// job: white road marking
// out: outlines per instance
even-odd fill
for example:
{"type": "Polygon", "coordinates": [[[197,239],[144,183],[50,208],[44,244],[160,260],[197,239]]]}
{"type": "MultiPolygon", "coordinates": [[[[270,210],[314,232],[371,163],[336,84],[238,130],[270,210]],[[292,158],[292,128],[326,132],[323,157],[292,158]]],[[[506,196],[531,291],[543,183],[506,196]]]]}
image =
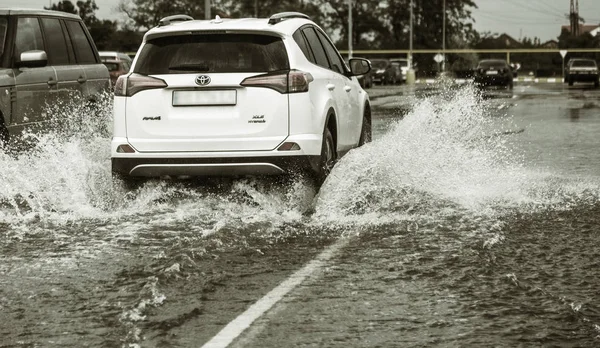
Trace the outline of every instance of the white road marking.
{"type": "Polygon", "coordinates": [[[216,335],[209,341],[202,346],[202,348],[224,348],[228,346],[237,338],[259,318],[270,309],[287,294],[306,279],[310,275],[324,266],[334,255],[339,250],[348,242],[348,238],[343,237],[328,247],[320,254],[301,269],[297,271],[275,288],[251,306],[226,326],[216,335]]]}

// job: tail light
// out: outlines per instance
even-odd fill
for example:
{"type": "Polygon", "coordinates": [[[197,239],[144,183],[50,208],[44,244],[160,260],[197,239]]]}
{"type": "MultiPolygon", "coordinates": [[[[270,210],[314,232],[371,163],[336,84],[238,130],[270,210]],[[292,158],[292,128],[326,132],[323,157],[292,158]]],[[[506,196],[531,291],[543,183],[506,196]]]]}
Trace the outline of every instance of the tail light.
{"type": "Polygon", "coordinates": [[[312,74],[296,70],[292,70],[288,72],[269,73],[250,77],[243,80],[239,85],[246,87],[256,87],[269,88],[283,94],[290,93],[296,93],[307,92],[309,87],[309,83],[314,80],[312,74]]]}
{"type": "Polygon", "coordinates": [[[115,96],[123,96],[130,97],[141,91],[146,90],[153,89],[164,88],[168,86],[164,80],[148,76],[137,74],[132,74],[128,76],[126,75],[120,75],[115,84],[115,96]]]}

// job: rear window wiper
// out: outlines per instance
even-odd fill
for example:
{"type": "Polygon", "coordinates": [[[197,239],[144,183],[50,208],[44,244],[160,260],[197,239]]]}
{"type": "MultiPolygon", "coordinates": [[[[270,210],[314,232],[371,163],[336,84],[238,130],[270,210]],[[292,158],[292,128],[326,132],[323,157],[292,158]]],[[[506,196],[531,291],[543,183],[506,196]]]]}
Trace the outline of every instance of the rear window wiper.
{"type": "Polygon", "coordinates": [[[202,72],[208,72],[210,69],[208,65],[204,63],[189,63],[185,64],[181,64],[169,66],[169,70],[191,71],[202,72]]]}

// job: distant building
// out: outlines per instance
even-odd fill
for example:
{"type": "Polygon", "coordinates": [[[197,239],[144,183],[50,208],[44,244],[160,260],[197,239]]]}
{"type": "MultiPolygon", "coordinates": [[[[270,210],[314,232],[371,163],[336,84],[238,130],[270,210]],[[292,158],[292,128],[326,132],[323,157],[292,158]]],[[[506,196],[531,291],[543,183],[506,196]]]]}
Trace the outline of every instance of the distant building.
{"type": "MultiPolygon", "coordinates": [[[[588,25],[580,24],[579,27],[579,31],[580,35],[585,33],[589,33],[594,37],[600,34],[600,25],[588,25]]],[[[571,29],[569,25],[564,25],[562,26],[561,27],[561,33],[566,30],[568,32],[572,31],[569,29],[571,29]]]]}
{"type": "Polygon", "coordinates": [[[554,40],[550,40],[541,44],[541,47],[544,48],[555,49],[559,47],[558,45],[558,41],[554,40]]]}
{"type": "Polygon", "coordinates": [[[481,41],[476,48],[484,49],[489,48],[500,49],[507,48],[505,49],[520,48],[523,46],[522,43],[516,40],[507,34],[504,33],[496,37],[487,37],[481,40],[481,41]]]}

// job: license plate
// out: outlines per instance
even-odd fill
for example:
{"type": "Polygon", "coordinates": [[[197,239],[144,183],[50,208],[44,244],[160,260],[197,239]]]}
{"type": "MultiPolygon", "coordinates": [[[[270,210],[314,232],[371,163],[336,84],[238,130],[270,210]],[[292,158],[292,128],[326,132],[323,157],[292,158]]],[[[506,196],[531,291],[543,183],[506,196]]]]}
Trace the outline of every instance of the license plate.
{"type": "Polygon", "coordinates": [[[485,73],[488,75],[497,75],[498,73],[498,71],[494,70],[490,70],[485,73]]]}
{"type": "Polygon", "coordinates": [[[199,91],[173,91],[173,106],[208,106],[231,105],[236,105],[237,101],[237,90],[203,90],[199,91]]]}

